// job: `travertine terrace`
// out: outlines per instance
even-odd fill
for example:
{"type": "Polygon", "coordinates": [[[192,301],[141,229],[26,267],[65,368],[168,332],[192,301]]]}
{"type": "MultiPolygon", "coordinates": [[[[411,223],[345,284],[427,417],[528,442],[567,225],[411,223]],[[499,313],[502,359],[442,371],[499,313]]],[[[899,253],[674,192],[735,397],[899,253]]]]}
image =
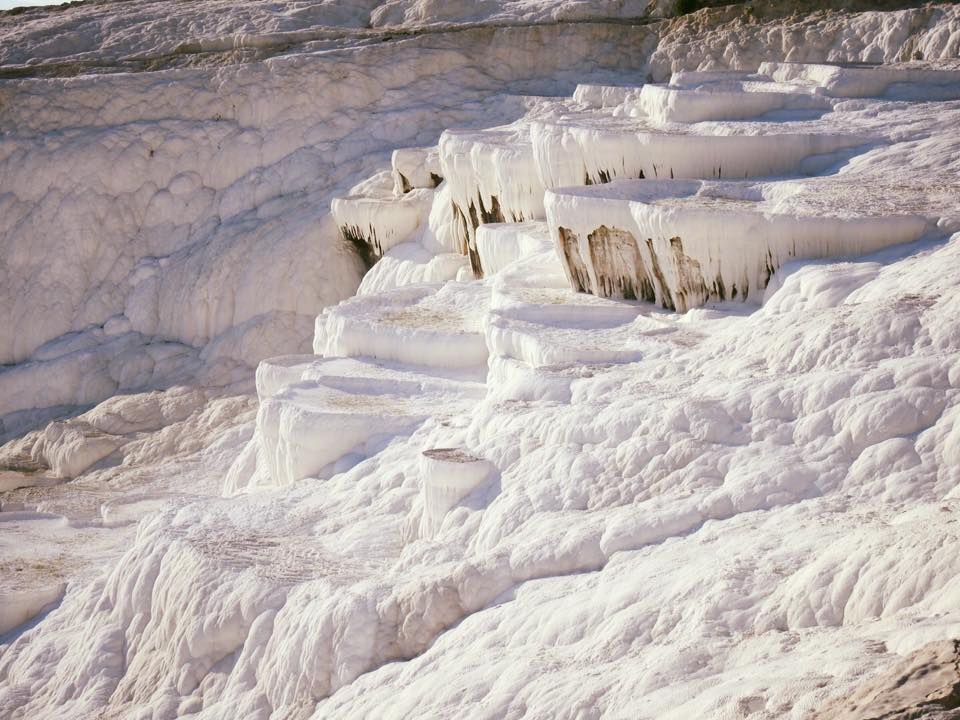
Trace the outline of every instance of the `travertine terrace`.
{"type": "Polygon", "coordinates": [[[0,13],[0,719],[589,718],[804,720],[955,717],[960,604],[960,7],[948,5],[812,8],[800,2],[739,3],[672,17],[676,4],[635,0],[329,0],[313,3],[127,0],[0,13]]]}

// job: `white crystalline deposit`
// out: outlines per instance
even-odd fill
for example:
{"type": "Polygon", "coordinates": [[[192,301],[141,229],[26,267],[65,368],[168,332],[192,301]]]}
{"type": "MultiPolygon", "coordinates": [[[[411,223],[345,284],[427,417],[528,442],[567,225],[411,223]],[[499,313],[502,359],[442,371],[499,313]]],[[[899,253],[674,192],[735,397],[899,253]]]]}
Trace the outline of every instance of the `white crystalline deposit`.
{"type": "Polygon", "coordinates": [[[358,296],[375,294],[407,285],[422,284],[431,284],[456,279],[460,273],[470,271],[469,259],[460,253],[448,252],[433,254],[419,243],[409,242],[396,246],[386,253],[366,274],[357,292],[358,296]]]}
{"type": "Polygon", "coordinates": [[[646,314],[650,310],[635,303],[603,298],[571,290],[556,252],[552,250],[518,263],[492,281],[490,313],[485,324],[486,343],[489,349],[488,397],[506,401],[549,400],[569,403],[574,380],[593,375],[598,367],[639,360],[649,351],[649,345],[635,342],[647,332],[670,330],[646,314]]]}
{"type": "Polygon", "coordinates": [[[494,223],[480,225],[476,231],[476,242],[480,263],[485,275],[492,275],[521,259],[546,252],[550,247],[550,240],[547,226],[541,222],[527,222],[523,223],[494,223]]]}
{"type": "Polygon", "coordinates": [[[819,87],[823,93],[835,97],[879,97],[891,92],[908,91],[908,86],[920,85],[919,91],[931,94],[937,99],[944,99],[944,95],[952,94],[954,98],[960,95],[960,67],[954,69],[931,67],[922,63],[911,63],[890,67],[879,66],[849,67],[812,63],[763,62],[757,72],[781,82],[819,87]]]}
{"type": "Polygon", "coordinates": [[[154,431],[184,420],[201,407],[208,398],[204,390],[176,387],[167,391],[128,395],[118,395],[101,403],[91,410],[76,417],[50,423],[41,429],[30,432],[0,447],[0,467],[22,471],[10,474],[7,484],[13,487],[37,484],[52,479],[74,478],[111,455],[119,448],[132,440],[135,434],[154,431]]]}
{"type": "MultiPolygon", "coordinates": [[[[305,176],[307,156],[294,159],[280,141],[263,155],[261,142],[255,135],[233,127],[181,122],[136,125],[117,117],[115,126],[88,131],[75,127],[55,133],[56,141],[36,149],[39,136],[30,132],[30,124],[12,116],[1,121],[12,130],[3,142],[6,213],[3,281],[5,317],[1,329],[3,361],[14,362],[29,358],[40,345],[62,334],[101,325],[116,314],[126,318],[135,332],[200,347],[216,336],[271,314],[302,314],[326,295],[327,302],[351,291],[358,280],[357,264],[343,259],[344,272],[312,271],[303,278],[304,289],[324,278],[312,301],[279,281],[286,269],[266,264],[267,246],[275,252],[287,247],[315,260],[318,269],[329,265],[324,256],[337,257],[335,245],[319,241],[322,226],[304,206],[303,186],[314,181],[305,176]],[[43,238],[24,253],[20,245],[35,234],[43,238]],[[263,179],[260,168],[279,163],[272,178],[263,179]],[[29,300],[38,291],[49,298],[37,308],[29,300]],[[56,221],[61,233],[47,232],[56,221]]],[[[20,106],[20,88],[6,82],[4,111],[20,106]]],[[[147,90],[118,85],[118,97],[132,103],[147,90]]],[[[66,103],[85,92],[81,82],[63,92],[66,103]]],[[[109,111],[88,121],[109,122],[109,111]]],[[[26,81],[21,87],[27,94],[35,89],[26,81]]]]}
{"type": "Polygon", "coordinates": [[[427,147],[423,148],[403,148],[394,150],[391,160],[395,194],[407,193],[416,188],[434,188],[442,182],[442,178],[437,147],[427,147]]]}
{"type": "Polygon", "coordinates": [[[382,294],[358,297],[327,310],[317,318],[314,345],[315,352],[326,357],[367,357],[416,365],[428,365],[440,368],[470,368],[485,365],[487,350],[480,331],[487,300],[482,288],[456,283],[441,286],[419,285],[400,288],[382,294]]]}
{"type": "Polygon", "coordinates": [[[46,547],[34,547],[30,559],[16,558],[14,541],[24,526],[41,526],[49,539],[61,539],[71,531],[65,519],[57,515],[8,511],[0,514],[0,526],[4,530],[0,536],[0,549],[3,553],[3,558],[0,562],[6,580],[0,588],[0,636],[31,619],[44,609],[53,605],[63,596],[66,586],[56,567],[60,559],[55,552],[55,542],[48,542],[46,547]]]}
{"type": "Polygon", "coordinates": [[[419,528],[419,537],[429,538],[437,534],[447,513],[470,493],[491,480],[496,475],[496,468],[490,463],[460,448],[433,448],[423,452],[420,465],[421,477],[421,499],[423,507],[419,528]]]}
{"type": "Polygon", "coordinates": [[[261,362],[256,369],[255,384],[257,395],[261,399],[274,395],[284,388],[300,381],[304,372],[308,369],[315,359],[315,355],[289,355],[275,357],[261,362]]]}
{"type": "Polygon", "coordinates": [[[112,318],[103,328],[95,327],[85,331],[69,334],[40,347],[29,361],[0,369],[0,437],[10,437],[20,428],[28,428],[36,422],[30,408],[65,408],[92,404],[115,393],[168,384],[195,375],[200,365],[199,355],[196,350],[180,343],[153,341],[138,333],[121,330],[130,323],[124,319],[119,333],[112,333],[112,318]]]}
{"type": "Polygon", "coordinates": [[[451,211],[449,185],[444,182],[436,190],[426,223],[422,222],[410,240],[393,247],[380,258],[366,274],[357,291],[357,295],[367,295],[389,290],[406,285],[443,282],[457,278],[460,273],[471,273],[469,257],[463,254],[457,228],[459,224],[451,211]]]}
{"type": "Polygon", "coordinates": [[[414,189],[397,197],[394,193],[392,176],[386,171],[375,179],[382,181],[367,187],[354,188],[349,195],[332,199],[331,212],[343,238],[356,246],[361,254],[372,259],[378,259],[394,246],[412,238],[426,221],[433,203],[433,192],[425,189],[414,189]]]}
{"type": "Polygon", "coordinates": [[[562,191],[549,191],[546,196],[549,226],[570,287],[579,292],[589,292],[599,296],[654,300],[653,287],[642,260],[640,245],[635,241],[634,222],[629,205],[617,196],[617,189],[623,185],[619,182],[612,188],[580,187],[575,191],[583,197],[589,197],[594,212],[585,209],[587,203],[581,200],[569,201],[562,191]],[[613,253],[608,259],[616,264],[595,262],[591,256],[588,239],[585,249],[581,240],[602,227],[607,229],[600,234],[609,236],[596,244],[599,251],[613,253]],[[609,272],[608,277],[597,274],[599,264],[609,272]],[[603,217],[599,224],[590,221],[603,217]]]}
{"type": "MultiPolygon", "coordinates": [[[[485,1],[286,4],[185,9],[136,0],[29,13],[15,36],[36,49],[2,50],[19,63],[0,84],[0,186],[3,293],[6,416],[38,427],[0,446],[0,717],[18,720],[129,718],[455,718],[570,717],[807,719],[921,656],[960,637],[958,530],[960,471],[960,106],[946,83],[894,82],[855,98],[827,94],[812,67],[785,81],[753,78],[761,60],[849,61],[956,55],[957,10],[942,5],[891,13],[796,12],[734,5],[638,28],[628,18],[658,11],[652,3],[485,1]],[[682,90],[718,95],[721,120],[633,117],[641,91],[574,91],[574,87],[639,87],[648,70],[682,90]],[[352,190],[380,204],[360,212],[361,225],[394,242],[357,286],[362,266],[328,209],[352,190]],[[730,119],[732,93],[764,93],[825,98],[824,107],[775,109],[762,119],[730,119]],[[102,31],[102,74],[92,75],[97,50],[70,35],[86,23],[102,31]],[[29,408],[68,401],[47,426],[29,408]],[[193,37],[164,54],[164,27],[193,37]],[[433,196],[408,227],[403,203],[433,196]],[[122,391],[81,414],[74,404],[122,391]],[[315,316],[314,352],[302,326],[315,316]]],[[[930,675],[956,677],[949,651],[930,675]]]]}
{"type": "Polygon", "coordinates": [[[693,123],[708,120],[724,120],[752,118],[776,110],[826,109],[830,107],[825,99],[795,86],[759,80],[743,81],[710,82],[698,85],[677,87],[651,84],[643,86],[635,103],[635,113],[659,122],[693,123]]]}
{"type": "MultiPolygon", "coordinates": [[[[260,403],[254,436],[228,472],[224,489],[227,495],[268,487],[281,487],[334,469],[339,460],[349,464],[379,451],[379,444],[399,435],[407,435],[429,417],[454,412],[465,402],[474,402],[478,394],[478,383],[462,377],[448,380],[412,369],[390,369],[369,359],[335,358],[320,360],[313,356],[289,356],[262,363],[257,372],[257,387],[260,403]]],[[[373,348],[364,355],[375,357],[373,348]]]]}
{"type": "Polygon", "coordinates": [[[461,253],[469,254],[475,272],[481,275],[482,269],[476,247],[475,231],[478,226],[485,223],[514,222],[543,218],[543,186],[537,173],[527,122],[523,122],[513,126],[478,132],[444,132],[439,142],[441,169],[450,189],[450,198],[454,208],[461,253]]]}
{"type": "MultiPolygon", "coordinates": [[[[836,179],[748,184],[720,180],[721,173],[690,165],[711,156],[692,153],[680,173],[671,168],[670,177],[716,177],[713,183],[647,180],[551,190],[546,195],[548,221],[572,288],[606,297],[641,298],[681,312],[711,300],[760,299],[774,271],[791,259],[857,255],[947,232],[956,227],[954,204],[956,177],[938,170],[919,181],[911,177],[893,181],[871,165],[881,157],[898,158],[905,135],[890,136],[877,118],[899,125],[928,146],[956,146],[957,140],[946,124],[957,110],[949,105],[930,125],[915,105],[883,106],[880,117],[869,105],[838,105],[809,126],[837,140],[834,128],[845,127],[852,135],[886,137],[869,152],[859,152],[870,161],[854,158],[836,179]]],[[[708,139],[718,148],[733,138],[771,143],[761,161],[766,162],[798,135],[778,135],[777,123],[726,123],[696,124],[687,139],[689,151],[708,139]],[[698,135],[701,127],[710,128],[717,136],[698,135]]],[[[951,71],[894,66],[877,71],[884,83],[860,91],[886,94],[888,85],[911,87],[906,96],[913,99],[928,86],[940,88],[951,71]]],[[[754,92],[715,73],[681,77],[678,85],[663,90],[712,96],[711,88],[749,98],[754,92]]],[[[562,163],[570,164],[570,154],[555,136],[537,143],[543,175],[574,179],[556,168],[562,163]]],[[[690,130],[671,127],[647,135],[651,156],[690,130]]],[[[834,81],[839,76],[821,72],[826,66],[795,65],[796,74],[834,81]]],[[[596,170],[601,182],[636,169],[607,160],[617,171],[596,170]]],[[[580,119],[580,148],[600,146],[593,135],[586,134],[580,119]]],[[[810,170],[819,153],[813,153],[796,169],[810,170]]],[[[781,128],[809,123],[784,121],[781,128]]],[[[722,102],[717,109],[722,117],[728,114],[722,102]]],[[[775,174],[768,170],[745,174],[775,174]]]]}
{"type": "MultiPolygon", "coordinates": [[[[49,425],[0,448],[0,503],[0,617],[4,632],[28,620],[56,605],[61,597],[86,587],[132,543],[138,519],[170,503],[178,504],[220,492],[225,471],[248,431],[244,426],[253,420],[255,409],[247,396],[217,397],[217,392],[178,386],[167,391],[117,395],[83,415],[49,425]],[[64,476],[73,478],[68,485],[58,485],[64,476]]],[[[95,647],[83,642],[77,648],[95,647]]]]}
{"type": "MultiPolygon", "coordinates": [[[[28,408],[92,403],[128,386],[122,378],[136,378],[131,390],[168,383],[173,372],[138,372],[155,360],[149,344],[157,340],[177,343],[201,356],[205,368],[248,367],[272,353],[306,351],[314,315],[355,291],[364,269],[360,258],[338,239],[338,228],[328,211],[331,199],[383,164],[393,149],[434,142],[444,128],[511,120],[523,111],[523,101],[491,99],[511,90],[571,92],[583,66],[598,74],[644,66],[647,58],[624,51],[635,46],[637,31],[623,24],[483,27],[369,43],[349,28],[325,28],[312,48],[307,39],[283,34],[262,46],[262,53],[306,41],[302,51],[239,64],[245,45],[231,34],[220,50],[185,47],[168,55],[160,42],[143,63],[158,71],[36,78],[24,67],[0,84],[0,364],[36,361],[39,347],[73,333],[89,334],[86,345],[100,343],[108,321],[124,325],[145,348],[131,359],[132,370],[107,368],[105,359],[88,362],[85,355],[65,358],[63,374],[82,366],[87,392],[43,393],[42,366],[35,380],[19,374],[15,384],[37,394],[3,408],[4,413],[28,408]],[[179,61],[204,67],[177,68],[179,61]]],[[[60,38],[93,33],[68,23],[104,22],[104,44],[139,52],[129,17],[113,20],[92,8],[75,15],[50,16],[9,32],[32,43],[49,32],[60,38]]],[[[44,49],[52,74],[86,67],[69,41],[52,41],[44,49]]],[[[302,21],[315,23],[326,13],[352,15],[342,2],[314,14],[296,6],[283,6],[302,21]]],[[[168,26],[152,24],[143,40],[147,44],[168,26]]],[[[233,14],[217,26],[225,32],[242,17],[233,14]]],[[[102,358],[117,354],[114,348],[103,347],[102,358]]],[[[143,12],[167,12],[147,3],[143,12]]],[[[204,10],[196,27],[212,19],[204,10]]]]}
{"type": "MultiPolygon", "coordinates": [[[[353,292],[363,264],[337,241],[337,225],[327,213],[331,197],[384,163],[393,148],[434,142],[445,127],[511,120],[524,110],[524,100],[498,95],[516,84],[524,91],[571,91],[586,66],[602,72],[643,65],[646,57],[631,57],[623,48],[636,46],[636,32],[616,25],[473,30],[409,40],[400,45],[356,47],[351,32],[316,26],[327,21],[363,26],[363,7],[329,2],[321,9],[284,6],[265,29],[258,6],[189,15],[139,2],[131,15],[113,16],[88,7],[75,14],[28,15],[3,27],[33,47],[12,60],[43,58],[44,69],[5,66],[15,79],[0,83],[2,130],[0,296],[0,362],[24,361],[0,371],[4,440],[57,414],[71,413],[111,395],[185,382],[249,387],[250,367],[267,354],[308,349],[314,315],[324,306],[353,292]],[[30,77],[112,67],[159,72],[43,79],[30,77]],[[74,40],[97,36],[105,51],[86,54],[74,40]],[[260,62],[229,64],[273,56],[293,45],[298,52],[260,62]],[[93,34],[85,24],[101,22],[105,30],[93,34]],[[454,80],[466,74],[474,79],[467,87],[454,80]]],[[[128,495],[167,473],[125,466],[131,456],[153,468],[176,433],[158,427],[155,449],[108,451],[115,439],[94,437],[79,427],[49,443],[31,440],[26,463],[19,448],[2,474],[2,487],[47,486],[61,476],[100,477],[114,466],[131,480],[116,484],[128,495]]],[[[460,257],[432,258],[430,250],[453,246],[452,221],[440,216],[423,227],[422,248],[380,268],[381,286],[452,279],[464,266],[460,257]]],[[[127,523],[163,502],[163,493],[146,499],[116,501],[96,522],[127,523]]],[[[215,422],[183,447],[194,453],[221,437],[215,422]]],[[[224,447],[235,448],[237,439],[224,430],[224,447]]],[[[210,462],[203,473],[222,467],[210,462]]]]}
{"type": "MultiPolygon", "coordinates": [[[[860,255],[892,245],[914,241],[935,229],[935,221],[918,214],[877,214],[869,208],[832,215],[780,212],[763,201],[762,188],[745,184],[709,184],[693,181],[622,181],[608,185],[548,192],[548,217],[573,287],[607,297],[642,298],[682,312],[711,300],[760,300],[770,278],[784,263],[794,259],[860,255]]],[[[879,193],[901,194],[900,187],[877,188],[879,193]]]]}
{"type": "Polygon", "coordinates": [[[646,120],[617,118],[603,113],[584,112],[531,123],[531,134],[538,176],[546,189],[607,182],[615,178],[671,179],[676,178],[715,178],[742,179],[746,177],[779,175],[797,171],[812,172],[823,168],[829,155],[839,150],[865,144],[874,139],[865,133],[845,132],[839,128],[826,128],[817,123],[758,124],[752,127],[678,126],[664,129],[646,120]],[[820,157],[825,161],[803,164],[805,160],[820,157]]]}
{"type": "Polygon", "coordinates": [[[636,98],[642,90],[639,86],[616,86],[579,84],[572,97],[574,102],[585,107],[596,108],[615,107],[623,104],[628,100],[636,98]]]}
{"type": "Polygon", "coordinates": [[[261,401],[257,424],[257,431],[261,449],[258,462],[264,462],[273,485],[282,486],[317,474],[352,450],[359,449],[378,438],[404,434],[423,421],[428,415],[423,406],[407,408],[404,400],[391,393],[389,388],[373,385],[365,392],[347,392],[325,387],[289,387],[261,401]]]}

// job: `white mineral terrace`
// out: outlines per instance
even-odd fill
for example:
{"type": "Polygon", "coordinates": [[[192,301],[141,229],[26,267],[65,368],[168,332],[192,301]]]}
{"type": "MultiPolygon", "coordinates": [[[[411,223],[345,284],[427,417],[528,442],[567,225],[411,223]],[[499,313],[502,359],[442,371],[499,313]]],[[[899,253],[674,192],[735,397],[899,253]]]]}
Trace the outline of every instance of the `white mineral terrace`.
{"type": "Polygon", "coordinates": [[[921,99],[926,95],[934,99],[960,98],[960,67],[954,62],[943,68],[921,63],[907,63],[896,66],[869,65],[859,66],[807,63],[765,62],[760,64],[758,73],[780,82],[817,87],[824,94],[836,97],[880,97],[892,92],[907,91],[909,97],[921,99]]]}
{"type": "Polygon", "coordinates": [[[496,476],[497,470],[493,464],[460,448],[433,448],[422,452],[420,469],[422,481],[421,494],[423,512],[419,526],[418,537],[429,538],[438,534],[449,511],[459,504],[464,498],[496,476]]]}
{"type": "Polygon", "coordinates": [[[550,239],[548,227],[545,223],[532,221],[521,223],[486,223],[479,226],[476,232],[476,244],[481,266],[486,274],[494,274],[523,258],[542,252],[550,248],[550,239]]]}
{"type": "MultiPolygon", "coordinates": [[[[606,185],[548,191],[547,212],[554,239],[563,256],[571,281],[577,289],[608,297],[641,298],[681,312],[711,300],[752,299],[759,302],[772,274],[786,262],[798,258],[852,257],[921,238],[935,229],[937,217],[929,218],[917,213],[877,213],[875,208],[838,207],[829,215],[803,212],[800,208],[781,210],[763,198],[764,191],[777,192],[776,184],[760,186],[743,183],[710,184],[694,181],[619,181],[606,185]],[[612,205],[620,205],[620,211],[610,211],[612,205]]],[[[877,185],[873,192],[893,198],[901,195],[898,187],[877,185]]]]}
{"type": "Polygon", "coordinates": [[[830,155],[839,150],[867,145],[878,138],[867,133],[809,122],[674,126],[662,127],[650,119],[614,117],[594,111],[568,114],[553,120],[535,121],[530,124],[536,168],[544,187],[549,189],[574,185],[603,183],[616,178],[676,179],[685,178],[719,178],[738,179],[801,172],[809,175],[830,165],[830,155]]]}
{"type": "Polygon", "coordinates": [[[461,246],[465,252],[469,249],[474,269],[480,273],[479,259],[476,255],[475,228],[482,223],[519,222],[543,217],[543,187],[537,174],[527,121],[512,126],[479,132],[444,132],[440,139],[440,161],[444,179],[448,178],[451,201],[454,207],[461,246]]]}
{"type": "Polygon", "coordinates": [[[317,353],[329,357],[350,357],[365,356],[387,361],[442,367],[473,368],[485,365],[487,350],[480,332],[488,297],[482,288],[452,283],[443,286],[415,285],[375,295],[354,298],[328,310],[317,318],[314,348],[317,353]]]}
{"type": "Polygon", "coordinates": [[[394,151],[391,160],[392,171],[394,182],[394,191],[396,195],[409,192],[416,188],[435,188],[442,180],[438,149],[434,147],[422,148],[401,148],[394,151]]]}
{"type": "Polygon", "coordinates": [[[433,191],[425,189],[410,189],[398,196],[394,195],[393,176],[385,172],[366,186],[355,189],[354,194],[334,199],[331,204],[331,212],[343,236],[353,242],[370,248],[376,258],[382,257],[385,252],[400,243],[410,239],[426,220],[433,202],[433,191]]]}
{"type": "MultiPolygon", "coordinates": [[[[546,104],[528,119],[482,132],[445,131],[439,143],[439,161],[452,209],[453,245],[469,256],[475,275],[496,273],[511,262],[540,250],[530,220],[546,220],[572,288],[606,297],[639,298],[680,311],[712,301],[734,299],[760,301],[771,276],[785,262],[798,258],[850,257],[932,236],[955,183],[947,176],[940,191],[935,181],[914,192],[870,175],[868,195],[848,168],[890,142],[889,129],[867,119],[861,126],[835,120],[831,95],[882,95],[898,84],[910,83],[914,97],[926,87],[951,88],[956,70],[909,66],[877,69],[767,62],[758,73],[680,72],[666,86],[579,86],[571,102],[546,104]],[[745,184],[742,178],[815,174],[847,162],[844,176],[833,182],[811,180],[806,192],[800,180],[745,184]],[[685,183],[680,178],[705,178],[727,182],[685,183]],[[790,112],[813,113],[821,117],[797,120],[790,112]],[[623,178],[640,178],[632,183],[606,184],[623,178]],[[780,121],[768,113],[786,112],[780,121]],[[921,199],[926,207],[910,209],[921,199]],[[730,122],[759,116],[759,120],[730,122]]],[[[426,161],[425,151],[409,155],[411,166],[426,161]]],[[[432,214],[445,214],[445,196],[433,208],[432,214]]]]}
{"type": "Polygon", "coordinates": [[[642,90],[642,87],[632,86],[619,86],[601,85],[579,84],[572,97],[574,102],[587,107],[596,108],[616,107],[624,104],[628,99],[637,97],[642,90]]]}
{"type": "Polygon", "coordinates": [[[0,14],[0,715],[3,720],[235,720],[579,718],[806,720],[929,717],[956,700],[960,595],[960,5],[935,5],[891,11],[786,11],[778,4],[725,5],[658,22],[675,4],[642,0],[386,0],[162,3],[134,0],[0,14]]]}
{"type": "Polygon", "coordinates": [[[751,118],[779,110],[825,110],[831,106],[825,98],[798,86],[785,83],[766,82],[761,79],[716,81],[683,86],[645,85],[640,91],[637,100],[630,104],[630,114],[647,117],[661,123],[692,123],[707,120],[731,120],[751,118]]]}

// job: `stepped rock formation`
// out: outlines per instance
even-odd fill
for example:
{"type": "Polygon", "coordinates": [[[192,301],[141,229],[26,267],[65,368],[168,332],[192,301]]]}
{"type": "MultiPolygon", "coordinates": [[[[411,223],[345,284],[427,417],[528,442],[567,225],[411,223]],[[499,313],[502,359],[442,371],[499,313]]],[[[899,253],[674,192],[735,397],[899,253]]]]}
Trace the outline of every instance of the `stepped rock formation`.
{"type": "Polygon", "coordinates": [[[670,18],[674,3],[549,0],[178,3],[114,0],[0,14],[0,611],[0,718],[727,718],[954,717],[960,604],[960,123],[960,6],[819,8],[799,2],[739,3],[670,18]]]}

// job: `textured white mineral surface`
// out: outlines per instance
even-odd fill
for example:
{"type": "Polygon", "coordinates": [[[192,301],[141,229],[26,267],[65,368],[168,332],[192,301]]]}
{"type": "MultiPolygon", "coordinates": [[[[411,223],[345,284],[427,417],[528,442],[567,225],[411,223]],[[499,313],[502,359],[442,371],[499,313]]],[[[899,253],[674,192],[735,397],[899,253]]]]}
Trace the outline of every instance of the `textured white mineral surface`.
{"type": "Polygon", "coordinates": [[[813,11],[801,3],[738,4],[666,20],[673,4],[646,0],[325,0],[317,3],[126,0],[0,13],[0,716],[3,720],[407,718],[835,719],[954,717],[960,650],[960,7],[948,4],[882,11],[813,11]]]}

